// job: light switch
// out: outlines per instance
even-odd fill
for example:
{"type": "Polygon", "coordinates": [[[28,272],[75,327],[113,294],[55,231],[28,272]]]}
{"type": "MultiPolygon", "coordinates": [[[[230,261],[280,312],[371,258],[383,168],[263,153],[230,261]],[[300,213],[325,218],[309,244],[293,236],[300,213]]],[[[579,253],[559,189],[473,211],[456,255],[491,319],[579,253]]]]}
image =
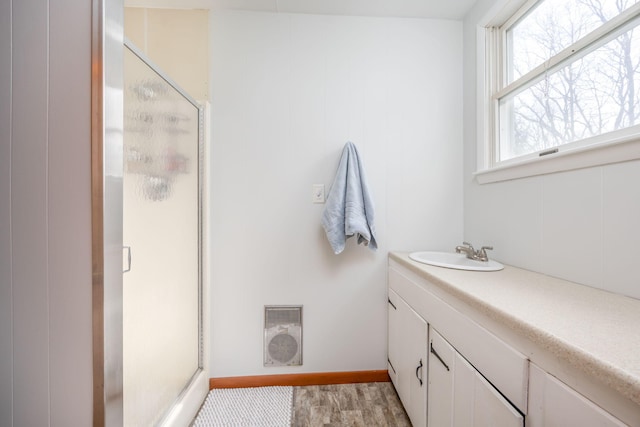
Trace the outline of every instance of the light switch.
{"type": "Polygon", "coordinates": [[[325,202],[325,189],[324,184],[313,184],[312,187],[312,202],[321,204],[325,202]]]}

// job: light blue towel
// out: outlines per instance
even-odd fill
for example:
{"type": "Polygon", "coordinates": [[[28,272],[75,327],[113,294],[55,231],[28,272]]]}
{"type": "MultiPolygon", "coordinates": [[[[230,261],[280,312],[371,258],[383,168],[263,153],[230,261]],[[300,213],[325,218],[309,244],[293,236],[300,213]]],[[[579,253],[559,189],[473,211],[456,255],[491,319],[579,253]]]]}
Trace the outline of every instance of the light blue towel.
{"type": "Polygon", "coordinates": [[[355,145],[351,142],[347,142],[343,150],[339,165],[325,205],[322,217],[322,225],[335,254],[339,254],[344,250],[347,238],[357,235],[358,244],[363,243],[373,250],[377,249],[376,236],[374,222],[374,207],[364,172],[362,163],[355,145]]]}

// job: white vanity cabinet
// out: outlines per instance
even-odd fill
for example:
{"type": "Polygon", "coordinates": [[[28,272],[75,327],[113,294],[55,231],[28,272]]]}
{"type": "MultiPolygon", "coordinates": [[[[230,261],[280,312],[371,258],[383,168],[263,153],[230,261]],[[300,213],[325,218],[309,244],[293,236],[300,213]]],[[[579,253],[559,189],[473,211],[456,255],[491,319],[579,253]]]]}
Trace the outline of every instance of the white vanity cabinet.
{"type": "MultiPolygon", "coordinates": [[[[389,288],[388,299],[388,370],[393,383],[414,427],[435,426],[524,427],[524,417],[468,362],[434,329],[393,290],[389,288]]],[[[482,336],[479,330],[470,329],[469,333],[482,336]]],[[[481,341],[487,346],[493,342],[481,341]]],[[[497,357],[496,363],[505,358],[497,357]]]]}
{"type": "MultiPolygon", "coordinates": [[[[388,342],[389,372],[399,396],[415,427],[429,426],[440,427],[456,425],[464,426],[502,426],[503,424],[493,424],[495,402],[506,403],[510,407],[509,413],[519,414],[501,395],[505,396],[524,413],[526,409],[526,390],[528,367],[527,358],[507,345],[495,336],[422,287],[417,279],[410,280],[411,274],[399,268],[389,268],[389,333],[388,342]],[[451,372],[443,372],[436,363],[441,363],[430,350],[432,345],[443,348],[441,358],[453,361],[455,353],[461,361],[456,365],[460,367],[458,378],[451,372]],[[460,415],[453,425],[453,404],[470,411],[460,415]],[[496,391],[482,376],[487,377],[501,392],[496,391]],[[454,381],[462,382],[457,388],[453,388],[454,381]],[[478,421],[486,419],[485,423],[473,423],[474,419],[478,421]],[[479,405],[476,411],[473,407],[476,401],[479,405]],[[463,364],[465,358],[472,362],[463,364]],[[463,394],[470,389],[472,394],[463,394]],[[456,351],[460,352],[464,357],[457,355],[456,351]],[[476,375],[476,369],[483,373],[476,375]],[[489,412],[482,412],[489,407],[489,412]]],[[[521,420],[519,424],[504,424],[505,427],[513,425],[523,425],[521,420]]]]}
{"type": "MultiPolygon", "coordinates": [[[[545,309],[547,300],[551,303],[563,298],[562,307],[565,311],[571,310],[572,300],[561,292],[568,286],[575,293],[589,294],[596,291],[584,291],[575,285],[510,268],[502,276],[484,275],[417,265],[404,254],[395,254],[390,257],[388,276],[389,314],[389,373],[414,427],[517,427],[607,427],[640,426],[639,406],[599,381],[590,371],[580,372],[581,365],[560,358],[537,341],[552,342],[554,351],[582,351],[573,347],[573,341],[562,342],[549,333],[547,328],[562,334],[566,328],[554,328],[546,319],[557,314],[545,309]],[[519,319],[520,314],[511,309],[513,301],[524,296],[526,303],[519,308],[542,326],[529,330],[527,323],[517,323],[518,327],[529,333],[510,328],[493,318],[519,319]],[[549,280],[559,289],[556,295],[554,286],[545,286],[549,280]],[[535,313],[536,307],[541,307],[542,314],[535,313]],[[535,300],[536,305],[526,305],[535,300]]],[[[618,310],[628,310],[627,317],[634,318],[634,301],[621,300],[618,310]]],[[[604,310],[615,305],[595,303],[604,310]]],[[[580,335],[574,341],[584,343],[584,336],[580,335]]],[[[620,347],[626,344],[620,340],[612,340],[620,347]]],[[[608,295],[595,295],[606,300],[608,295]]]]}
{"type": "Polygon", "coordinates": [[[430,327],[429,332],[428,407],[428,426],[453,426],[458,427],[481,426],[524,427],[524,417],[468,362],[435,330],[430,327]]]}
{"type": "Polygon", "coordinates": [[[388,296],[388,326],[389,330],[388,337],[388,371],[401,400],[413,425],[417,427],[426,425],[427,386],[426,381],[427,359],[427,341],[428,335],[427,322],[420,316],[402,299],[391,289],[388,296]]]}

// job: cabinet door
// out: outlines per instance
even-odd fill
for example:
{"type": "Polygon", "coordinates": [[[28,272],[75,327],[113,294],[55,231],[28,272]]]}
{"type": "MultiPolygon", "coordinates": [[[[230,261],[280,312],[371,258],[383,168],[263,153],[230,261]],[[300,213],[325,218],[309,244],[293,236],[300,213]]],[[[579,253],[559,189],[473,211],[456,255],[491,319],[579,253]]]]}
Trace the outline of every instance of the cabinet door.
{"type": "Polygon", "coordinates": [[[399,366],[399,347],[398,343],[399,327],[399,315],[397,306],[400,299],[398,295],[390,289],[388,291],[388,372],[393,384],[400,395],[399,390],[397,370],[396,366],[399,366]]]}
{"type": "Polygon", "coordinates": [[[510,427],[524,427],[524,417],[507,401],[503,398],[493,386],[489,383],[476,371],[475,376],[474,398],[473,413],[473,425],[478,427],[483,426],[489,427],[493,426],[510,427]]]}
{"type": "Polygon", "coordinates": [[[475,412],[474,408],[476,377],[477,373],[476,369],[465,360],[457,351],[454,358],[454,368],[455,372],[454,379],[454,386],[455,398],[453,404],[453,421],[451,425],[455,427],[467,427],[474,426],[475,422],[475,412]]]}
{"type": "Polygon", "coordinates": [[[453,426],[458,427],[524,427],[524,418],[495,388],[440,335],[434,329],[429,328],[429,353],[428,426],[433,427],[453,426]]]}
{"type": "Polygon", "coordinates": [[[592,427],[621,427],[626,425],[574,390],[551,375],[531,363],[529,404],[528,425],[532,427],[560,427],[569,426],[592,427]]]}
{"type": "Polygon", "coordinates": [[[388,350],[389,372],[397,392],[414,427],[426,426],[427,357],[426,352],[428,334],[426,322],[403,300],[393,291],[389,289],[388,322],[388,350]]]}
{"type": "Polygon", "coordinates": [[[453,415],[453,407],[454,401],[453,397],[454,383],[454,361],[455,351],[452,346],[441,337],[431,326],[429,329],[429,361],[428,384],[428,426],[448,426],[452,425],[453,415]]]}
{"type": "Polygon", "coordinates": [[[403,329],[400,334],[403,344],[400,348],[403,353],[403,357],[404,361],[401,369],[401,381],[406,381],[409,395],[407,412],[414,427],[422,427],[426,426],[427,407],[427,355],[426,351],[428,334],[427,323],[406,304],[406,310],[401,310],[403,329]]]}
{"type": "Polygon", "coordinates": [[[455,358],[454,401],[454,426],[495,427],[524,427],[524,416],[516,410],[514,406],[509,402],[470,364],[460,354],[456,353],[455,358]]]}

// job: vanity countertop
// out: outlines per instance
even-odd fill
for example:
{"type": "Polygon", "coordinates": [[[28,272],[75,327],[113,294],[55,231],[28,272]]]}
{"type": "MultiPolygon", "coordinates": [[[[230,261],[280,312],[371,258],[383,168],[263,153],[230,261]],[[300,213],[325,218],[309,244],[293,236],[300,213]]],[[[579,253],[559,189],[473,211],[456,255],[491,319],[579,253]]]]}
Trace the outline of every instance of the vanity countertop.
{"type": "Polygon", "coordinates": [[[504,270],[495,272],[480,272],[457,270],[427,265],[411,260],[406,252],[391,252],[388,257],[457,298],[497,321],[508,326],[558,357],[599,380],[640,405],[640,300],[612,293],[506,265],[504,270]]]}

